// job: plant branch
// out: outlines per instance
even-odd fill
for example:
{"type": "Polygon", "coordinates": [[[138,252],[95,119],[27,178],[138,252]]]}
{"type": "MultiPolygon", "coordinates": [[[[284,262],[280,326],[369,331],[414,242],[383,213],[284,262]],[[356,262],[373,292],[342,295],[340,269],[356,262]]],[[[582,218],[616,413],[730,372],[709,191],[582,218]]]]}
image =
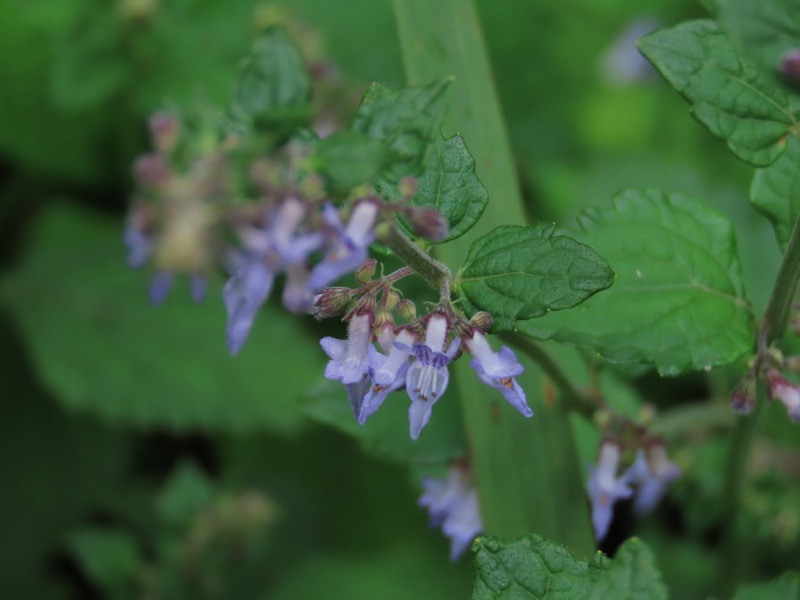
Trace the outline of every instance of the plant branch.
{"type": "MultiPolygon", "coordinates": [[[[783,336],[789,319],[790,311],[800,277],[800,216],[795,224],[780,267],[759,332],[759,341],[766,340],[766,345],[779,339],[783,336]]],[[[763,348],[759,348],[760,353],[763,348]]]]}
{"type": "Polygon", "coordinates": [[[443,297],[446,293],[447,298],[441,298],[449,300],[449,296],[451,272],[447,266],[433,258],[425,252],[407,236],[396,227],[391,227],[386,235],[382,237],[380,241],[392,250],[396,256],[423,278],[435,289],[439,291],[443,297]]]}

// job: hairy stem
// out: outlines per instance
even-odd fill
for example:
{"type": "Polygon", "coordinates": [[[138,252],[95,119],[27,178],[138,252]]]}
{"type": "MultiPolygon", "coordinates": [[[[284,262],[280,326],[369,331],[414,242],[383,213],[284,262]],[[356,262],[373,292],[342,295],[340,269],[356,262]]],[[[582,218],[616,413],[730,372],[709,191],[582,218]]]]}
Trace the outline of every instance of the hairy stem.
{"type": "Polygon", "coordinates": [[[380,241],[392,250],[396,256],[423,278],[435,289],[439,291],[443,298],[449,300],[451,271],[447,266],[431,257],[396,227],[392,227],[380,241]]]}

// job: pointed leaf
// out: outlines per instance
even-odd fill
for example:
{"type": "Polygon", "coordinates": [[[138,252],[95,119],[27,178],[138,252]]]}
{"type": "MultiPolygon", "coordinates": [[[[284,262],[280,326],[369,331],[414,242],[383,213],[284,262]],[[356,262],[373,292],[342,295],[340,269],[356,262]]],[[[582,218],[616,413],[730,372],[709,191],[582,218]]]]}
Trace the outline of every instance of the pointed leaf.
{"type": "Polygon", "coordinates": [[[613,208],[586,211],[579,221],[584,231],[578,236],[603,254],[617,273],[615,284],[610,290],[592,297],[579,307],[518,323],[519,331],[533,337],[557,340],[591,348],[612,362],[645,363],[654,365],[665,376],[733,362],[751,350],[754,340],[751,328],[753,315],[742,284],[741,270],[732,227],[726,219],[686,196],[653,190],[627,190],[616,197],[613,208]]]}
{"type": "Polygon", "coordinates": [[[784,574],[779,578],[767,583],[744,586],[738,589],[736,593],[733,597],[733,600],[800,600],[800,575],[796,572],[791,571],[784,574]]]}
{"type": "Polygon", "coordinates": [[[457,277],[456,286],[458,293],[467,300],[472,309],[488,311],[495,320],[494,331],[510,331],[515,329],[517,322],[575,306],[597,292],[609,287],[614,282],[614,274],[604,259],[591,248],[566,236],[553,236],[554,224],[541,223],[531,226],[499,226],[473,243],[457,277]]]}
{"type": "Polygon", "coordinates": [[[789,98],[781,87],[760,74],[757,70],[737,56],[733,46],[713,21],[699,20],[684,23],[672,28],[659,30],[639,40],[639,49],[653,64],[667,81],[691,103],[693,115],[716,136],[724,140],[732,151],[743,160],[757,166],[767,166],[783,152],[785,146],[784,137],[797,126],[798,103],[789,98]]]}
{"type": "Polygon", "coordinates": [[[368,136],[354,131],[341,131],[333,134],[318,142],[314,154],[320,174],[324,177],[329,191],[336,194],[345,193],[357,186],[375,180],[388,164],[389,156],[384,143],[368,136]]]}
{"type": "Polygon", "coordinates": [[[754,206],[766,216],[772,222],[778,242],[782,250],[786,248],[795,222],[800,214],[800,142],[794,135],[788,138],[786,152],[768,167],[756,170],[750,191],[750,199],[754,206]]]}
{"type": "Polygon", "coordinates": [[[620,548],[606,570],[599,574],[590,596],[590,600],[664,600],[668,599],[668,593],[662,581],[660,573],[655,565],[653,556],[649,549],[638,539],[632,538],[624,543],[620,548]]]}

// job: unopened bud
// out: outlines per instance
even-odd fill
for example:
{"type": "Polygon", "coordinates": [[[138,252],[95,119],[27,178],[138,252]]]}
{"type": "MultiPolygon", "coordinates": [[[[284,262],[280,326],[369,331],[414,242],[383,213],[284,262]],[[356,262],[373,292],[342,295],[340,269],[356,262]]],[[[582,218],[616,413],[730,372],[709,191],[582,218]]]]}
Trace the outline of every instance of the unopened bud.
{"type": "Polygon", "coordinates": [[[767,382],[769,395],[770,399],[776,398],[785,405],[790,419],[794,422],[800,422],[800,387],[786,379],[775,369],[769,369],[767,373],[767,382]]]}
{"type": "Polygon", "coordinates": [[[378,309],[375,314],[375,329],[380,331],[388,327],[394,329],[395,325],[395,320],[390,311],[383,309],[378,309]]]}
{"type": "Polygon", "coordinates": [[[795,84],[800,84],[800,49],[792,49],[785,54],[782,58],[779,70],[782,77],[789,82],[795,84]]]}
{"type": "Polygon", "coordinates": [[[416,308],[416,304],[412,301],[408,299],[402,299],[397,302],[396,309],[402,318],[407,322],[413,321],[416,317],[417,312],[416,308]]]}
{"type": "Polygon", "coordinates": [[[756,402],[755,376],[753,372],[749,371],[740,381],[734,389],[730,398],[732,408],[737,412],[743,414],[747,414],[751,412],[755,406],[756,402]]]}
{"type": "Polygon", "coordinates": [[[370,258],[361,265],[355,272],[355,278],[358,283],[365,284],[371,280],[376,271],[377,265],[377,259],[370,258]]]}
{"type": "Polygon", "coordinates": [[[785,369],[791,372],[796,374],[800,374],[800,356],[791,356],[784,358],[782,364],[785,369]]]}
{"type": "Polygon", "coordinates": [[[409,223],[412,230],[415,235],[421,238],[433,241],[440,241],[447,237],[449,231],[449,227],[447,221],[441,213],[435,209],[430,207],[420,207],[413,206],[404,208],[403,213],[409,223]]]}
{"type": "Polygon", "coordinates": [[[398,183],[398,188],[401,195],[405,198],[410,198],[414,196],[417,192],[418,188],[418,180],[413,177],[408,176],[402,178],[398,183]]]}
{"type": "Polygon", "coordinates": [[[332,317],[342,313],[346,308],[352,297],[352,289],[344,287],[332,287],[325,289],[313,298],[313,306],[310,311],[313,316],[318,319],[322,319],[332,317]]]}
{"type": "Polygon", "coordinates": [[[166,112],[159,112],[152,115],[149,121],[149,127],[153,143],[156,149],[161,153],[168,154],[174,149],[179,133],[180,126],[177,117],[174,113],[166,112]]]}
{"type": "Polygon", "coordinates": [[[390,311],[395,310],[399,301],[400,301],[400,294],[393,290],[388,292],[384,301],[384,308],[390,311]]]}
{"type": "Polygon", "coordinates": [[[166,184],[170,178],[170,171],[169,166],[163,156],[156,154],[146,154],[139,157],[134,163],[133,170],[134,175],[139,185],[146,188],[157,188],[166,184]]]}
{"type": "Polygon", "coordinates": [[[477,311],[472,317],[469,321],[471,325],[485,333],[492,327],[493,323],[493,319],[490,313],[483,311],[477,311]]]}

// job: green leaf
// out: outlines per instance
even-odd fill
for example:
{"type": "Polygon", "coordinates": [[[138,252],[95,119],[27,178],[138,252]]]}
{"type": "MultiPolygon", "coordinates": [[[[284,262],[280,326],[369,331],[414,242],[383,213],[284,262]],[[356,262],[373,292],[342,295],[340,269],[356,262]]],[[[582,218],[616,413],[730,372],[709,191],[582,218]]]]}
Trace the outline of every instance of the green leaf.
{"type": "Polygon", "coordinates": [[[577,237],[596,249],[610,262],[617,275],[614,286],[604,293],[596,295],[572,310],[551,313],[541,318],[519,322],[519,331],[536,338],[557,340],[591,348],[611,362],[652,364],[662,375],[672,375],[733,362],[751,350],[753,344],[752,313],[743,288],[741,270],[732,227],[726,219],[686,196],[653,190],[627,190],[616,196],[613,208],[588,210],[579,218],[583,232],[577,237]]]}
{"type": "Polygon", "coordinates": [[[122,531],[91,529],[77,532],[69,536],[68,546],[91,582],[107,593],[112,592],[120,596],[132,587],[143,564],[136,543],[132,536],[122,531]]]}
{"type": "Polygon", "coordinates": [[[744,586],[738,589],[732,600],[800,600],[800,575],[796,572],[791,571],[784,574],[779,578],[767,583],[744,586]]]}
{"type": "Polygon", "coordinates": [[[344,386],[333,382],[323,381],[309,391],[304,400],[306,414],[313,419],[339,429],[355,438],[368,453],[383,459],[404,463],[410,462],[425,463],[443,463],[462,457],[468,453],[458,398],[453,394],[448,394],[436,405],[430,422],[416,442],[410,438],[408,415],[409,399],[403,391],[392,394],[380,409],[363,426],[358,424],[352,413],[344,386]]]}
{"type": "Polygon", "coordinates": [[[271,129],[277,127],[279,131],[288,131],[306,122],[310,115],[311,82],[302,56],[287,32],[282,27],[274,26],[266,30],[254,44],[252,52],[241,67],[235,87],[232,110],[236,118],[254,124],[257,129],[271,129]]]}
{"type": "MultiPolygon", "coordinates": [[[[436,243],[441,243],[458,238],[471,229],[481,217],[488,203],[488,193],[475,173],[475,163],[461,136],[457,135],[450,138],[439,137],[426,156],[422,171],[418,178],[418,187],[416,195],[411,200],[415,206],[433,207],[447,219],[449,230],[448,236],[436,243]]],[[[387,199],[397,198],[399,193],[395,184],[383,181],[377,185],[378,191],[387,199]]]]}
{"type": "Polygon", "coordinates": [[[471,600],[507,600],[529,598],[540,600],[654,600],[667,599],[667,593],[650,552],[640,540],[633,538],[623,543],[612,561],[599,552],[589,561],[576,557],[562,546],[531,533],[515,541],[506,542],[490,536],[478,538],[472,548],[475,559],[475,582],[471,600]]]}
{"type": "Polygon", "coordinates": [[[387,165],[389,160],[389,155],[383,142],[354,131],[344,131],[335,133],[319,142],[315,150],[315,157],[319,171],[325,179],[329,191],[333,193],[345,193],[358,185],[374,181],[387,165]]]}
{"type": "Polygon", "coordinates": [[[649,549],[639,539],[633,538],[624,543],[617,552],[613,560],[608,564],[608,568],[600,573],[589,597],[593,600],[667,600],[668,592],[662,581],[660,573],[655,565],[653,556],[649,549]]]}
{"type": "Polygon", "coordinates": [[[800,4],[795,0],[761,0],[754,2],[747,0],[715,0],[716,17],[732,41],[744,56],[755,61],[768,73],[778,74],[782,59],[787,52],[800,48],[800,19],[798,15],[800,4]]]}
{"type": "Polygon", "coordinates": [[[182,528],[188,526],[195,518],[197,512],[211,504],[214,499],[215,490],[211,482],[194,463],[186,461],[181,463],[174,469],[164,487],[155,499],[158,516],[163,523],[176,528],[182,528]]]}
{"type": "Polygon", "coordinates": [[[541,316],[548,312],[574,307],[598,291],[608,288],[614,282],[614,273],[603,258],[589,247],[566,236],[553,236],[554,224],[541,223],[531,226],[499,226],[473,243],[456,279],[456,290],[468,301],[472,308],[489,312],[495,320],[494,331],[514,331],[518,321],[541,316]]]}
{"type": "Polygon", "coordinates": [[[393,163],[389,171],[389,181],[396,181],[407,175],[417,175],[429,145],[438,139],[439,131],[445,108],[446,91],[450,83],[450,79],[443,79],[422,87],[411,87],[398,91],[381,84],[372,84],[365,94],[354,117],[351,127],[353,131],[364,133],[375,139],[385,142],[391,153],[393,163]]]}
{"type": "Polygon", "coordinates": [[[743,160],[756,166],[765,166],[771,163],[785,150],[784,137],[797,127],[798,102],[790,99],[781,87],[761,75],[758,71],[738,57],[732,45],[713,21],[699,20],[684,23],[669,29],[662,29],[646,36],[639,41],[640,50],[670,84],[692,104],[692,114],[716,136],[725,141],[733,153],[743,160]]]}
{"type": "Polygon", "coordinates": [[[786,152],[768,167],[756,170],[750,191],[750,197],[752,204],[772,222],[780,248],[785,251],[795,222],[800,214],[800,142],[794,135],[788,138],[786,152]]]}
{"type": "Polygon", "coordinates": [[[268,430],[288,432],[298,429],[303,418],[294,400],[306,390],[309,374],[321,373],[325,362],[316,339],[305,332],[300,319],[268,306],[262,311],[241,354],[234,358],[226,353],[224,340],[225,312],[221,302],[219,282],[212,282],[205,303],[192,305],[179,284],[162,307],[154,307],[147,302],[147,276],[125,268],[120,221],[104,219],[65,204],[57,204],[42,216],[22,263],[0,284],[0,297],[16,319],[44,382],[68,408],[99,414],[115,422],[172,428],[176,430],[197,429],[220,431],[268,430]]]}

